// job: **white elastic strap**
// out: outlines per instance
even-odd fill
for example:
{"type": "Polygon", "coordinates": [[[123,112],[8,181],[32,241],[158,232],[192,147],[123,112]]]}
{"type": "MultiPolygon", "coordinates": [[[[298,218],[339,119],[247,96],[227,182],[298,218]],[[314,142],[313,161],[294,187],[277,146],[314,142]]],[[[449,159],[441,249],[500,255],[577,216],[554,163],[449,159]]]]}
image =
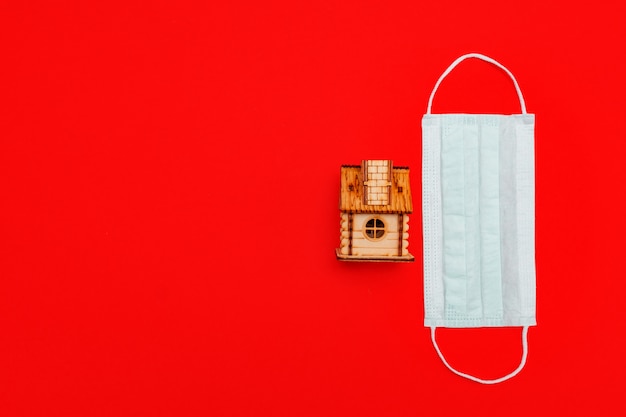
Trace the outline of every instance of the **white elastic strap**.
{"type": "Polygon", "coordinates": [[[462,61],[469,58],[477,58],[490,63],[498,67],[507,73],[507,74],[513,81],[520,103],[521,109],[523,114],[527,113],[524,99],[520,88],[513,74],[505,67],[494,59],[478,53],[469,53],[458,58],[445,70],[436,83],[431,93],[428,103],[427,114],[431,114],[432,103],[436,92],[440,84],[447,75],[462,61]]]}
{"type": "Polygon", "coordinates": [[[528,351],[527,335],[529,326],[524,326],[522,333],[522,341],[523,351],[521,361],[518,367],[511,373],[498,379],[488,380],[481,379],[465,373],[458,371],[448,364],[437,344],[435,334],[436,327],[431,327],[431,339],[434,347],[439,357],[447,368],[454,373],[460,376],[482,384],[496,384],[507,380],[518,374],[523,368],[526,362],[528,351]]]}

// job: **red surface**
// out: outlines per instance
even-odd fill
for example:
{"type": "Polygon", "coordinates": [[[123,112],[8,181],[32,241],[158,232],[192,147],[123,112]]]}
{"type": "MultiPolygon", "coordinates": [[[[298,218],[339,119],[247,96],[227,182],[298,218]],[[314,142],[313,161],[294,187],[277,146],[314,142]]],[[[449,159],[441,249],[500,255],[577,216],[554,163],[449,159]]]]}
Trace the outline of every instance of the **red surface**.
{"type": "MultiPolygon", "coordinates": [[[[624,274],[624,141],[625,3],[617,1],[588,4],[573,2],[311,2],[146,2],[97,5],[89,1],[0,6],[0,98],[0,416],[285,416],[620,415],[626,411],[623,399],[626,278],[624,274]],[[420,208],[420,120],[437,77],[455,58],[466,52],[482,52],[499,60],[517,75],[530,111],[536,114],[538,326],[530,329],[528,365],[517,378],[489,388],[455,377],[438,360],[423,324],[420,213],[411,218],[411,251],[419,259],[413,264],[347,264],[337,262],[339,165],[371,158],[388,158],[410,167],[415,206],[420,208]]],[[[485,63],[467,61],[443,83],[434,105],[435,112],[518,112],[516,97],[507,76],[485,63]]],[[[495,377],[514,369],[520,357],[520,329],[440,330],[439,344],[456,367],[483,377],[495,377]]]]}

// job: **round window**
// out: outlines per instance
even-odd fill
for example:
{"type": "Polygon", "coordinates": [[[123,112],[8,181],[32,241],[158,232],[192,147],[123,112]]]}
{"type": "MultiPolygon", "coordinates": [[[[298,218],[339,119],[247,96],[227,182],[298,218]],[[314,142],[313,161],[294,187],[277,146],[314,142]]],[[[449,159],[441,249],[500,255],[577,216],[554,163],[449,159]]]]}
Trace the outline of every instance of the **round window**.
{"type": "Polygon", "coordinates": [[[385,225],[383,221],[378,218],[372,218],[366,222],[365,227],[365,233],[368,238],[374,240],[378,240],[383,238],[385,234],[385,225]]]}

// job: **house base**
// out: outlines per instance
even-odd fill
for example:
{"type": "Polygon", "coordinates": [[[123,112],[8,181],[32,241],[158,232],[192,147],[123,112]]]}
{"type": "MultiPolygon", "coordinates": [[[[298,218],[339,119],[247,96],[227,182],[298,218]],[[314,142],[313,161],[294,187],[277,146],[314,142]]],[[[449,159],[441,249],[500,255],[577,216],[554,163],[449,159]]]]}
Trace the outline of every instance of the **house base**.
{"type": "Polygon", "coordinates": [[[413,255],[410,254],[401,256],[387,256],[365,255],[345,255],[340,253],[340,249],[336,248],[336,255],[337,259],[341,261],[358,262],[414,262],[415,259],[413,255]]]}

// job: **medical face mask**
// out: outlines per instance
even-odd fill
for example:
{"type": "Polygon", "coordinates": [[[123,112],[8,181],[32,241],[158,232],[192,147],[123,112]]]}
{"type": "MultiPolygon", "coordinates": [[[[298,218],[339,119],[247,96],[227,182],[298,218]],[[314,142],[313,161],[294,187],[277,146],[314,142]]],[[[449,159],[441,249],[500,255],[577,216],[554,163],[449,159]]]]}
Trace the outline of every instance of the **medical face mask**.
{"type": "Polygon", "coordinates": [[[456,374],[480,383],[494,384],[515,376],[525,365],[528,349],[527,337],[528,327],[536,324],[535,312],[534,187],[534,115],[527,113],[522,93],[512,73],[497,61],[480,54],[467,54],[454,61],[438,79],[430,96],[427,111],[422,120],[423,140],[423,215],[425,326],[431,328],[431,339],[437,353],[445,365],[456,374]],[[468,58],[478,58],[494,65],[506,72],[513,82],[521,105],[521,114],[506,115],[492,114],[431,114],[434,96],[441,82],[458,64],[468,58]],[[522,326],[522,359],[516,370],[501,378],[486,381],[458,371],[448,364],[436,342],[436,327],[472,328],[473,327],[522,326]]]}

